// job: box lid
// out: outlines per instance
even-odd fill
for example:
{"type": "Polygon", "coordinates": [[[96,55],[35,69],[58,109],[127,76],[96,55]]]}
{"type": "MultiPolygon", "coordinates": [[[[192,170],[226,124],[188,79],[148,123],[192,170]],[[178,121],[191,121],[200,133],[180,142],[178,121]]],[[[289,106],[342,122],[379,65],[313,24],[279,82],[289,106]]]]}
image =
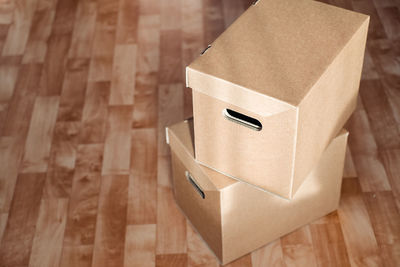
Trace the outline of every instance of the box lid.
{"type": "Polygon", "coordinates": [[[260,0],[245,12],[223,33],[216,39],[206,51],[187,67],[187,86],[222,100],[228,100],[234,104],[242,103],[243,104],[259,105],[256,98],[261,98],[264,104],[252,110],[261,114],[281,112],[290,108],[297,107],[331,63],[362,25],[369,20],[368,16],[314,1],[306,0],[260,0]],[[252,99],[245,103],[239,90],[246,91],[241,94],[254,94],[252,99]],[[231,97],[237,99],[238,103],[234,99],[225,99],[231,97]]]}

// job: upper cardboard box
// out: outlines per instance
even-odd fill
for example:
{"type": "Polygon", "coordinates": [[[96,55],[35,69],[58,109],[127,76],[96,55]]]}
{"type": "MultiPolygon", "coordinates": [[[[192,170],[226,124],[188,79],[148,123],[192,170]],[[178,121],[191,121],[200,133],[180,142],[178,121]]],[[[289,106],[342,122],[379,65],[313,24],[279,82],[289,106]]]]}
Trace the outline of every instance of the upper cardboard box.
{"type": "Polygon", "coordinates": [[[289,199],[293,197],[328,145],[344,125],[356,107],[358,93],[369,21],[368,16],[310,0],[259,0],[256,5],[252,6],[241,16],[219,37],[211,45],[206,51],[187,67],[187,85],[193,89],[193,106],[196,152],[196,161],[231,177],[254,185],[289,199]]]}
{"type": "Polygon", "coordinates": [[[282,111],[298,106],[340,52],[363,24],[368,24],[369,17],[365,15],[310,0],[260,0],[252,6],[241,16],[221,35],[216,39],[206,51],[187,67],[187,86],[204,93],[218,98],[229,92],[219,92],[244,90],[249,94],[254,94],[266,101],[259,107],[255,108],[255,103],[244,103],[240,97],[243,93],[234,94],[229,97],[234,98],[239,106],[249,106],[256,113],[265,115],[282,111]],[[205,75],[213,79],[218,79],[225,87],[215,88],[204,82],[205,75]]]}

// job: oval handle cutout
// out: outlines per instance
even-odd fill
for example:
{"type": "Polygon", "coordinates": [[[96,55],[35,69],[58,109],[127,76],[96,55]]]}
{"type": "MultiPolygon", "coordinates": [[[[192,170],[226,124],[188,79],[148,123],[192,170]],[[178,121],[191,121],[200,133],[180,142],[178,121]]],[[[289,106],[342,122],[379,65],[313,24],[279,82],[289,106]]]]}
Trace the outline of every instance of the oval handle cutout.
{"type": "Polygon", "coordinates": [[[187,179],[195,189],[200,195],[204,200],[205,198],[205,194],[198,184],[197,184],[195,180],[192,176],[188,171],[185,171],[185,174],[187,179]]]}
{"type": "Polygon", "coordinates": [[[254,130],[259,131],[262,129],[262,125],[260,121],[256,119],[230,109],[224,109],[223,111],[223,115],[228,119],[232,121],[247,127],[254,130]]]}

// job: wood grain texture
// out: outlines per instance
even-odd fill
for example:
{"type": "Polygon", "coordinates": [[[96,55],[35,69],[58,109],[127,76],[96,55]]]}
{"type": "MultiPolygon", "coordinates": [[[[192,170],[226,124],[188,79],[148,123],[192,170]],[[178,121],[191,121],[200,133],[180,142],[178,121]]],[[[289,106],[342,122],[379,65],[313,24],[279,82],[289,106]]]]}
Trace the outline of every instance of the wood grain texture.
{"type": "MultiPolygon", "coordinates": [[[[209,44],[252,4],[252,0],[1,0],[0,5],[0,266],[60,266],[64,267],[123,266],[168,266],[213,267],[220,266],[215,256],[176,205],[173,194],[170,148],[165,142],[165,127],[192,116],[192,93],[185,85],[185,68],[209,44]]],[[[343,177],[342,194],[339,209],[225,266],[399,266],[400,262],[400,10],[399,0],[323,0],[323,2],[370,15],[370,24],[362,78],[356,110],[345,126],[350,132],[343,177]]]]}

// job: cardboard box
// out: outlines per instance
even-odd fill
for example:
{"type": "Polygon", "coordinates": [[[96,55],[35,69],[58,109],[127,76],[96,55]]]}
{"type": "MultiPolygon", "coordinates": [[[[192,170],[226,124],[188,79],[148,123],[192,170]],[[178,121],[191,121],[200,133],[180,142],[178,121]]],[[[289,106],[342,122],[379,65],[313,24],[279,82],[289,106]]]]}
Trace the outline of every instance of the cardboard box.
{"type": "Polygon", "coordinates": [[[299,227],[333,211],[338,207],[342,177],[346,144],[348,134],[344,129],[332,141],[318,163],[311,172],[299,189],[294,199],[288,200],[265,191],[253,186],[230,178],[197,163],[194,158],[193,121],[188,120],[167,128],[167,138],[171,148],[172,159],[174,191],[177,203],[222,264],[230,262],[294,230],[299,227]]]}
{"type": "Polygon", "coordinates": [[[232,177],[255,185],[290,199],[296,192],[327,146],[340,130],[355,108],[363,60],[369,17],[364,15],[318,2],[306,0],[260,0],[240,17],[200,56],[186,68],[187,86],[193,89],[194,124],[197,161],[232,177]]]}

